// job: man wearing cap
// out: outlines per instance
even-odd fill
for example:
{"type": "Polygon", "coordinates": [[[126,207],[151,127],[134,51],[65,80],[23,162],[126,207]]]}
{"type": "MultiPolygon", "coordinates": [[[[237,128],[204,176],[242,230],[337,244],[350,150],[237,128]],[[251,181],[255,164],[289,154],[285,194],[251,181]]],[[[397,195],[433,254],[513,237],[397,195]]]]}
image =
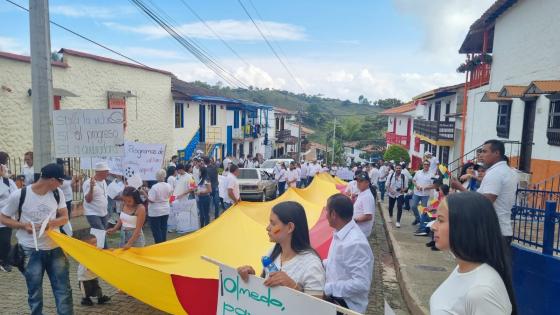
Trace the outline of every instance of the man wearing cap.
{"type": "Polygon", "coordinates": [[[69,262],[62,250],[55,242],[48,237],[47,233],[39,234],[43,222],[47,221],[46,230],[55,230],[64,225],[68,222],[68,213],[63,192],[60,188],[64,179],[63,167],[53,163],[42,168],[39,180],[31,185],[16,191],[11,194],[6,205],[2,209],[0,213],[0,223],[17,230],[16,235],[20,248],[25,256],[23,273],[26,281],[28,292],[28,303],[32,314],[43,314],[43,297],[42,293],[44,272],[47,272],[55,299],[58,314],[73,314],[72,294],[69,277],[69,262]],[[21,200],[21,215],[18,214],[21,200]]]}
{"type": "Polygon", "coordinates": [[[424,154],[425,160],[429,161],[430,162],[430,166],[429,170],[432,174],[436,174],[439,162],[435,156],[434,158],[432,152],[428,151],[427,150],[424,154]]]}
{"type": "Polygon", "coordinates": [[[108,213],[107,209],[108,203],[108,192],[106,180],[110,170],[108,166],[107,162],[99,162],[95,164],[95,175],[90,179],[84,181],[83,185],[84,199],[83,206],[86,218],[91,227],[97,229],[104,230],[107,228],[108,218],[108,213]]]}
{"type": "Polygon", "coordinates": [[[374,223],[374,215],[376,207],[375,204],[375,199],[370,189],[370,179],[368,174],[364,170],[356,175],[356,184],[359,192],[353,207],[353,218],[360,228],[366,237],[369,237],[372,231],[374,223]]]}

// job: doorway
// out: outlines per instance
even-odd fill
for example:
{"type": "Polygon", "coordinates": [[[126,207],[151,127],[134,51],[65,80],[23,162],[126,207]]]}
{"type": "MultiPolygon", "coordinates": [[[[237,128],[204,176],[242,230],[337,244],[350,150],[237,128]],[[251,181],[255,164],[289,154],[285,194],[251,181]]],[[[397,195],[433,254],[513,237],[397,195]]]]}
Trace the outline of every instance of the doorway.
{"type": "Polygon", "coordinates": [[[525,102],[523,124],[520,153],[519,160],[519,169],[526,173],[530,173],[531,167],[532,151],[534,131],[534,127],[536,110],[536,100],[526,100],[525,102]]]}

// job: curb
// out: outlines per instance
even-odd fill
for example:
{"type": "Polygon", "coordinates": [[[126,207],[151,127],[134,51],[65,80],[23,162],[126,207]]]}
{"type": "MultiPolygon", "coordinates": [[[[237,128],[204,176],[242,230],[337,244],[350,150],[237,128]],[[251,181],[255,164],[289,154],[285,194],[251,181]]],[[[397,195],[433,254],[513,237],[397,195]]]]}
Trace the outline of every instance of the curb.
{"type": "Polygon", "coordinates": [[[412,282],[412,278],[407,271],[401,268],[401,263],[398,258],[402,250],[390,230],[392,227],[387,225],[384,210],[379,200],[376,204],[380,210],[387,239],[388,239],[388,244],[392,254],[395,265],[395,269],[401,292],[404,298],[406,304],[412,315],[429,315],[429,310],[428,310],[421,306],[420,299],[407,284],[412,282]]]}

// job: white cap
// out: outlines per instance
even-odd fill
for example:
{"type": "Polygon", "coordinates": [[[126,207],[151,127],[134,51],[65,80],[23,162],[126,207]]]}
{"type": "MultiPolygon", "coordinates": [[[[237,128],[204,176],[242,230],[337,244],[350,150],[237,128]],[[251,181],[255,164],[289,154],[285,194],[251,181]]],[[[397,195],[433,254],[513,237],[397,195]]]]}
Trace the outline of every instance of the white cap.
{"type": "Polygon", "coordinates": [[[424,156],[431,155],[432,155],[432,152],[430,151],[426,151],[424,154],[424,156]]]}
{"type": "Polygon", "coordinates": [[[107,162],[102,161],[95,164],[95,171],[110,171],[110,169],[107,162]]]}

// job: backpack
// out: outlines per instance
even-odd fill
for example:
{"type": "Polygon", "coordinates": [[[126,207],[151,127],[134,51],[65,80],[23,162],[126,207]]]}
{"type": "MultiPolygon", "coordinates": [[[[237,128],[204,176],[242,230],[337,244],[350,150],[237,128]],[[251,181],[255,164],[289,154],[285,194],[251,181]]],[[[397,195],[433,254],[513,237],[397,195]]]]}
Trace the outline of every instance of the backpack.
{"type": "Polygon", "coordinates": [[[10,183],[8,178],[6,177],[2,177],[3,182],[6,186],[10,187],[10,183]]]}
{"type": "MultiPolygon", "coordinates": [[[[21,216],[22,210],[22,206],[25,200],[26,196],[27,187],[25,187],[21,189],[21,191],[18,208],[18,221],[19,221],[21,216]]],[[[56,189],[52,191],[57,205],[57,207],[60,202],[60,198],[59,191],[60,190],[56,189]]]]}

